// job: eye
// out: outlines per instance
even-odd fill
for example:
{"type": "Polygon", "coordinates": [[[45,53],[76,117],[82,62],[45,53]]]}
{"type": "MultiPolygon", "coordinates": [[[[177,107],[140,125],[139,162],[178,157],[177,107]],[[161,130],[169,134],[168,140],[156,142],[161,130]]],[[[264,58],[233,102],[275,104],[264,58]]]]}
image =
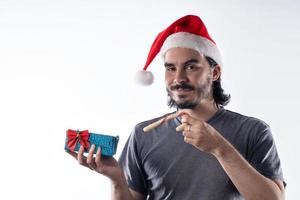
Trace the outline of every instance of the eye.
{"type": "Polygon", "coordinates": [[[197,67],[194,65],[187,65],[185,68],[186,70],[191,71],[195,70],[197,67]]]}
{"type": "Polygon", "coordinates": [[[168,66],[164,68],[166,69],[166,71],[172,72],[176,70],[177,69],[173,66],[168,66]]]}

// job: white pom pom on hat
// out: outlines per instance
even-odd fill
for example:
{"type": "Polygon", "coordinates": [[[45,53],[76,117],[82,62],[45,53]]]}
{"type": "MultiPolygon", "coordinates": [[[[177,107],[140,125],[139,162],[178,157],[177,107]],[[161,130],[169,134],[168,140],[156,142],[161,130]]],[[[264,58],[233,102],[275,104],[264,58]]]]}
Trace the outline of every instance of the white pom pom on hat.
{"type": "Polygon", "coordinates": [[[177,20],[173,23],[167,28],[163,31],[159,33],[152,45],[149,52],[144,68],[137,73],[135,78],[138,83],[145,86],[153,84],[154,76],[150,71],[146,71],[148,67],[159,52],[161,51],[163,57],[167,51],[172,48],[179,47],[188,48],[193,49],[206,56],[208,56],[215,60],[219,65],[222,65],[221,57],[220,52],[215,43],[209,35],[205,25],[199,17],[194,15],[187,15],[177,20]]]}
{"type": "Polygon", "coordinates": [[[136,79],[137,83],[143,86],[147,86],[152,84],[154,80],[153,72],[144,70],[140,70],[136,73],[135,77],[135,81],[136,79]]]}

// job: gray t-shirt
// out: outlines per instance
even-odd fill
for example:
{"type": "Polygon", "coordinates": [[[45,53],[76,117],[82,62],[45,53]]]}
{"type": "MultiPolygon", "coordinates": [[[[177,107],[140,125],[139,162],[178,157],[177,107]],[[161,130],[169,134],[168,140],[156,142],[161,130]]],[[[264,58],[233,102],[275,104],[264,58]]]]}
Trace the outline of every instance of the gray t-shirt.
{"type": "MultiPolygon", "coordinates": [[[[174,130],[180,124],[180,120],[177,118],[166,123],[146,133],[141,129],[160,118],[156,118],[136,125],[127,142],[119,159],[119,163],[123,169],[129,187],[137,192],[148,195],[148,200],[230,200],[243,199],[219,163],[213,155],[199,150],[193,146],[184,142],[182,134],[174,130]]],[[[222,134],[246,159],[252,166],[262,174],[270,179],[283,181],[283,177],[279,159],[269,126],[262,121],[256,118],[244,116],[222,108],[210,119],[207,122],[222,134]]]]}

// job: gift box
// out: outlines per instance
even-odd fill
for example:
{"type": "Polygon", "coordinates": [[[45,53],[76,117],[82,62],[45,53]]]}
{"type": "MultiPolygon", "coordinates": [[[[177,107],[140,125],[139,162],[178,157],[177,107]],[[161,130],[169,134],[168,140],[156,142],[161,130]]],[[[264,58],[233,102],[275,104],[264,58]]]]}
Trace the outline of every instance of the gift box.
{"type": "Polygon", "coordinates": [[[93,143],[96,147],[94,152],[95,154],[99,146],[101,149],[101,154],[104,156],[112,156],[116,153],[118,141],[119,141],[119,137],[117,136],[113,136],[102,134],[91,133],[87,130],[82,131],[69,129],[66,133],[65,150],[67,151],[78,152],[80,146],[83,146],[86,153],[88,152],[93,143]]]}

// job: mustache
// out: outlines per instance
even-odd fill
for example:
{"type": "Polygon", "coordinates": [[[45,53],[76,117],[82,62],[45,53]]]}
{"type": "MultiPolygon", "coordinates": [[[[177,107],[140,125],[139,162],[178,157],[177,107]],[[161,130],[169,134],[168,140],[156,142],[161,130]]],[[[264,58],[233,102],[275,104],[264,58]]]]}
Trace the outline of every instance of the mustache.
{"type": "Polygon", "coordinates": [[[191,90],[195,90],[196,89],[192,86],[188,84],[184,83],[180,84],[177,84],[170,87],[170,90],[185,89],[191,90]]]}

